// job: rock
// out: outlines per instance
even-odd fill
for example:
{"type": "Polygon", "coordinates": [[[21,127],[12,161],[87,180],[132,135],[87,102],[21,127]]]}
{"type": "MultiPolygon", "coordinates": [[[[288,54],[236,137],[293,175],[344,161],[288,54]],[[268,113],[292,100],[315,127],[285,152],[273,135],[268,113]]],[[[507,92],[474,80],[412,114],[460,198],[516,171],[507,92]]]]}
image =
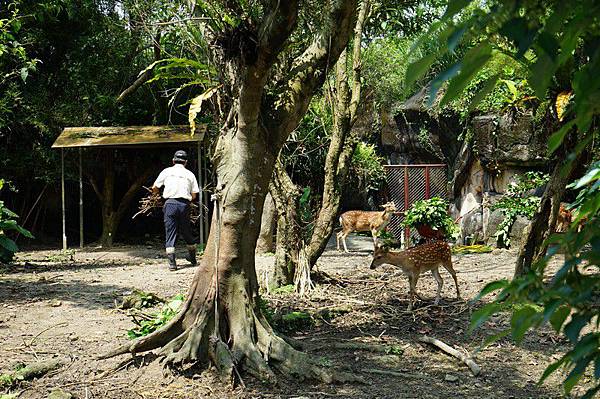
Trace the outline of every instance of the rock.
{"type": "Polygon", "coordinates": [[[450,382],[456,382],[460,379],[456,376],[451,374],[446,374],[444,378],[445,381],[450,382]]]}
{"type": "Polygon", "coordinates": [[[53,299],[49,301],[49,305],[52,307],[60,307],[62,304],[61,300],[53,299]]]}
{"type": "Polygon", "coordinates": [[[490,210],[487,220],[483,222],[484,224],[483,228],[484,234],[484,243],[488,245],[497,246],[497,240],[495,235],[500,224],[503,221],[505,216],[503,211],[500,208],[495,210],[490,210]]]}
{"type": "Polygon", "coordinates": [[[64,391],[60,389],[55,389],[48,395],[47,399],[71,399],[73,398],[72,394],[64,391]]]}
{"type": "Polygon", "coordinates": [[[495,164],[529,166],[543,165],[546,161],[547,133],[540,129],[534,129],[533,118],[530,114],[515,116],[508,113],[500,116],[494,115],[486,115],[473,118],[472,126],[476,151],[483,164],[493,165],[495,164]]]}
{"type": "Polygon", "coordinates": [[[511,247],[516,247],[521,244],[522,240],[523,240],[525,228],[530,224],[530,220],[523,216],[517,216],[516,220],[511,228],[510,234],[511,242],[511,247]]]}

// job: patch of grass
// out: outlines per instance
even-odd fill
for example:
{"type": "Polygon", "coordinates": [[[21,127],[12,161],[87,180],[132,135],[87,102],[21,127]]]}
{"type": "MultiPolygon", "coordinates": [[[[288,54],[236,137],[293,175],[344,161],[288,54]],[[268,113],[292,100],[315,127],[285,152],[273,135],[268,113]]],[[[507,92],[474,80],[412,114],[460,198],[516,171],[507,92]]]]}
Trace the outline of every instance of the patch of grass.
{"type": "Polygon", "coordinates": [[[487,245],[456,245],[452,247],[452,253],[455,254],[463,254],[484,253],[488,253],[493,251],[493,248],[487,245]]]}
{"type": "Polygon", "coordinates": [[[279,287],[278,287],[271,289],[271,293],[276,294],[290,294],[295,292],[295,285],[293,284],[288,284],[290,285],[286,285],[279,287]]]}
{"type": "Polygon", "coordinates": [[[66,262],[71,262],[75,261],[74,257],[75,253],[76,253],[74,249],[68,249],[66,250],[61,250],[60,252],[46,255],[45,260],[51,262],[59,262],[57,263],[66,262]]]}

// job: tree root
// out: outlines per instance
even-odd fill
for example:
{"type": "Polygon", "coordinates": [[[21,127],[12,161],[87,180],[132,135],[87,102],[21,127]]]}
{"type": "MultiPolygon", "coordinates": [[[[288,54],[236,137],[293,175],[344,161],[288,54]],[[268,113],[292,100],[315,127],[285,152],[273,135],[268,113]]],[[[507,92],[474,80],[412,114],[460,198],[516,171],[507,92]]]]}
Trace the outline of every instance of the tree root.
{"type": "Polygon", "coordinates": [[[134,354],[155,349],[164,368],[204,361],[213,365],[224,382],[235,382],[234,375],[241,381],[238,371],[238,366],[261,381],[272,383],[277,381],[273,368],[284,374],[301,380],[312,379],[327,383],[338,382],[366,382],[355,374],[338,371],[319,363],[311,356],[297,350],[282,338],[276,335],[267,321],[244,290],[233,289],[224,294],[229,300],[219,305],[220,317],[227,322],[226,328],[215,328],[214,303],[214,290],[216,286],[215,281],[207,291],[203,301],[194,303],[194,308],[190,307],[191,300],[186,301],[182,310],[174,319],[162,328],[147,336],[121,346],[98,358],[105,359],[128,353],[134,354]],[[226,306],[226,304],[243,304],[242,306],[226,306]],[[190,319],[194,321],[189,326],[190,319]]]}

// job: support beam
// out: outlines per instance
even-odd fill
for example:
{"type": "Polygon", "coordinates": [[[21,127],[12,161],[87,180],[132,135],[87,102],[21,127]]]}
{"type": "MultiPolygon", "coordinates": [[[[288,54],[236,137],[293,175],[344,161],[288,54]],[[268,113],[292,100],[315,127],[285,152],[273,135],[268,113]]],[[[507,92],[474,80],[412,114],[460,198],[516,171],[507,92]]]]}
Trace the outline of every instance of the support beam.
{"type": "Polygon", "coordinates": [[[84,240],[83,219],[83,189],[82,166],[82,149],[80,146],[79,151],[79,234],[80,248],[84,248],[84,240]]]}
{"type": "Polygon", "coordinates": [[[197,165],[198,169],[199,189],[199,196],[198,200],[199,212],[200,217],[198,221],[199,235],[199,240],[202,245],[205,243],[204,238],[204,223],[205,215],[204,217],[203,185],[202,166],[201,147],[201,143],[202,142],[198,141],[197,146],[197,165]]]}
{"type": "Polygon", "coordinates": [[[65,198],[65,184],[64,161],[64,148],[61,148],[61,190],[62,212],[62,238],[63,250],[67,250],[66,222],[65,198]]]}
{"type": "MultiPolygon", "coordinates": [[[[204,199],[204,206],[203,208],[205,213],[205,217],[203,221],[204,223],[204,227],[205,235],[208,236],[210,232],[210,225],[209,196],[205,194],[204,199]]],[[[210,186],[209,182],[208,165],[208,155],[205,150],[203,158],[203,180],[204,184],[206,184],[210,186]]]]}

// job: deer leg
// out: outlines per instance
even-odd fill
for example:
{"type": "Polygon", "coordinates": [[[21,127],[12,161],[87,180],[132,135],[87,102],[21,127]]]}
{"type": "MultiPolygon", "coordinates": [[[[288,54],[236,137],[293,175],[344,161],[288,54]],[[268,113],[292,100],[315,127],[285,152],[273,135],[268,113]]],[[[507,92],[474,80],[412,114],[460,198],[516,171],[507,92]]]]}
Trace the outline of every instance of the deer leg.
{"type": "Polygon", "coordinates": [[[416,285],[418,281],[419,277],[418,273],[417,275],[409,275],[409,305],[407,310],[410,311],[412,310],[414,302],[414,296],[417,295],[418,297],[418,294],[416,294],[416,285]]]}
{"type": "Polygon", "coordinates": [[[374,247],[377,247],[377,236],[378,234],[377,230],[371,230],[373,240],[374,244],[374,247]]]}
{"type": "Polygon", "coordinates": [[[340,251],[340,236],[342,232],[341,231],[337,233],[336,234],[336,239],[337,251],[340,251]]]}
{"type": "Polygon", "coordinates": [[[450,273],[455,283],[457,296],[457,299],[461,299],[456,273],[454,269],[453,268],[451,259],[443,264],[444,268],[450,273]]]}
{"type": "Polygon", "coordinates": [[[438,306],[441,294],[441,293],[443,286],[443,280],[437,268],[435,268],[431,270],[432,274],[436,281],[438,285],[438,287],[436,297],[434,304],[438,306]]]}
{"type": "Polygon", "coordinates": [[[342,238],[342,239],[344,250],[347,253],[349,253],[348,248],[347,250],[346,238],[348,234],[349,233],[343,233],[342,238]]]}

